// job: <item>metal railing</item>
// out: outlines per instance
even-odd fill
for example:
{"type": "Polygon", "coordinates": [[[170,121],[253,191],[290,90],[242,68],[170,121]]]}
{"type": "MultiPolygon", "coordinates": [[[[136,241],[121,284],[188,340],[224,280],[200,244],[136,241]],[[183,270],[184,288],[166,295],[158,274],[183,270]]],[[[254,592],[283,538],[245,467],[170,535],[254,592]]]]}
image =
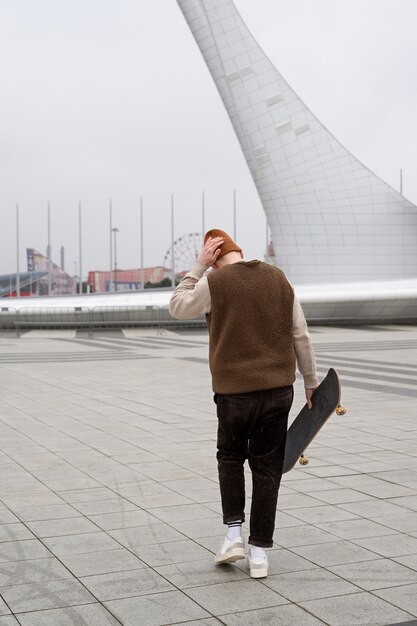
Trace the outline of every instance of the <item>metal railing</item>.
{"type": "Polygon", "coordinates": [[[193,320],[177,320],[171,317],[167,307],[149,306],[115,306],[77,307],[23,307],[18,310],[12,307],[0,307],[0,331],[15,331],[16,335],[20,336],[22,332],[37,329],[82,329],[92,336],[95,330],[104,329],[117,329],[129,327],[154,327],[158,328],[181,327],[205,327],[205,321],[203,316],[193,320]]]}
{"type": "Polygon", "coordinates": [[[0,306],[0,331],[6,331],[15,330],[17,335],[18,333],[17,329],[15,325],[15,322],[17,318],[18,312],[14,307],[4,306],[0,306]]]}

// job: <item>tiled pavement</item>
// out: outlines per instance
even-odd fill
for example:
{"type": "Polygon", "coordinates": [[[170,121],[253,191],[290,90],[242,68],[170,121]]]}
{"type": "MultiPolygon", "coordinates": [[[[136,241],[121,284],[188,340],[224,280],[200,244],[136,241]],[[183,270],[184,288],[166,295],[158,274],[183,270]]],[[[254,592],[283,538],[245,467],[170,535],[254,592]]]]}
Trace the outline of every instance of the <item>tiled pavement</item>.
{"type": "MultiPolygon", "coordinates": [[[[0,336],[0,626],[38,626],[95,625],[158,626],[181,623],[190,626],[242,626],[257,625],[284,626],[417,624],[417,328],[397,326],[350,329],[312,328],[321,377],[329,366],[338,367],[344,384],[343,403],[349,408],[346,417],[333,417],[310,450],[310,465],[292,470],[284,479],[279,502],[274,549],[270,550],[270,576],[262,581],[250,580],[243,561],[234,566],[214,567],[213,556],[223,537],[215,462],[216,421],[207,364],[207,338],[204,332],[164,332],[137,330],[87,337],[73,333],[28,333],[20,338],[0,336]]],[[[295,410],[302,405],[302,385],[297,380],[295,410]]]]}

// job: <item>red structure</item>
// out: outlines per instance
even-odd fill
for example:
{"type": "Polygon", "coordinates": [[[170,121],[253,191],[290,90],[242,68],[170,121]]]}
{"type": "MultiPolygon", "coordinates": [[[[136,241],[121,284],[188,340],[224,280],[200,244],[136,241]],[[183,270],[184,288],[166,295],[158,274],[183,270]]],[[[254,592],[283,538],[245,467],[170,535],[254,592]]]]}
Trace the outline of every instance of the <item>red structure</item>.
{"type": "Polygon", "coordinates": [[[100,293],[112,291],[136,291],[143,288],[142,277],[145,284],[149,282],[155,284],[159,283],[165,278],[170,277],[171,270],[161,266],[140,269],[132,269],[128,270],[118,269],[110,274],[110,271],[90,271],[88,274],[88,282],[91,292],[100,293]]]}

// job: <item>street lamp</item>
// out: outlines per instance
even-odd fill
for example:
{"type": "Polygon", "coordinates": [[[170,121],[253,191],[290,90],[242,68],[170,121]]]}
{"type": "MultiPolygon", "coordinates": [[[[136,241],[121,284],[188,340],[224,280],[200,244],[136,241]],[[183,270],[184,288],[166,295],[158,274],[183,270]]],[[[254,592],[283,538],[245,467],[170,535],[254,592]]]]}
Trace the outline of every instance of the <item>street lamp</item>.
{"type": "Polygon", "coordinates": [[[115,227],[111,229],[114,234],[114,291],[117,291],[117,240],[116,236],[119,231],[119,229],[115,227]]]}

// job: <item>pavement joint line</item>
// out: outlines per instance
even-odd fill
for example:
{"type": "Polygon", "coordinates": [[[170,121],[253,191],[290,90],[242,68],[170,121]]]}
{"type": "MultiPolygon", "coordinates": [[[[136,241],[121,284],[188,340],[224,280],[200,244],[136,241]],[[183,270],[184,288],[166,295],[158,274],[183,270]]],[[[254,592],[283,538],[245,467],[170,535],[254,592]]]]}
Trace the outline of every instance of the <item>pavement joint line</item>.
{"type": "MultiPolygon", "coordinates": [[[[357,372],[356,376],[358,377],[366,374],[370,377],[369,371],[373,373],[374,377],[376,373],[382,372],[382,376],[378,375],[378,379],[381,380],[385,378],[383,374],[394,374],[394,376],[387,377],[387,380],[399,380],[404,383],[404,378],[417,376],[417,371],[411,370],[401,370],[373,365],[363,365],[359,363],[346,363],[340,360],[339,362],[332,360],[331,362],[338,372],[342,372],[342,376],[346,372],[357,372]]],[[[323,360],[317,357],[317,366],[326,367],[329,362],[329,359],[323,360]]],[[[410,385],[415,385],[415,382],[409,382],[410,385]]]]}
{"type": "MultiPolygon", "coordinates": [[[[321,354],[316,357],[318,361],[319,360],[330,359],[335,360],[341,362],[352,363],[352,365],[357,365],[360,369],[360,364],[367,365],[377,366],[381,366],[381,360],[374,360],[359,358],[354,358],[342,356],[337,356],[325,354],[321,354]]],[[[389,365],[391,370],[401,374],[405,372],[403,371],[409,372],[412,370],[417,369],[417,365],[409,364],[406,365],[397,363],[390,362],[389,365]]]]}
{"type": "MultiPolygon", "coordinates": [[[[400,387],[381,385],[377,384],[365,383],[352,379],[352,377],[356,378],[356,374],[351,374],[349,369],[348,372],[341,370],[342,382],[342,387],[353,387],[375,391],[380,391],[381,393],[406,396],[417,397],[417,390],[411,389],[407,387],[400,387]]],[[[209,359],[198,357],[175,357],[179,360],[187,361],[202,364],[207,364],[209,359]]],[[[327,369],[318,364],[317,369],[318,373],[323,373],[327,372],[327,369]]],[[[397,382],[395,378],[381,376],[379,380],[385,379],[393,383],[397,382]]],[[[364,378],[373,378],[371,374],[363,374],[359,374],[364,378]]],[[[404,384],[403,381],[398,381],[399,384],[404,384]]],[[[411,383],[409,384],[417,385],[417,383],[411,383]]]]}
{"type": "MultiPolygon", "coordinates": [[[[63,567],[71,574],[71,578],[73,578],[79,582],[86,590],[89,593],[95,598],[98,603],[102,605],[105,610],[109,610],[103,604],[82,582],[79,578],[74,575],[71,571],[65,564],[57,555],[53,553],[46,543],[39,537],[35,536],[36,540],[43,545],[44,548],[50,552],[50,557],[31,559],[23,559],[20,561],[6,561],[9,563],[20,562],[24,562],[32,560],[45,560],[49,558],[53,558],[58,560],[62,567],[63,567]]],[[[11,512],[19,518],[21,523],[31,532],[33,532],[27,525],[19,516],[16,512],[13,512],[3,501],[3,505],[11,512]]],[[[42,582],[38,582],[39,587],[41,588],[42,582]]],[[[16,613],[12,612],[12,615],[16,616],[16,613]]],[[[14,543],[19,544],[19,540],[14,543]]],[[[116,619],[117,616],[111,615],[116,619]]],[[[43,581],[48,582],[50,581],[43,581]]],[[[1,594],[1,587],[0,592],[1,594]]]]}
{"type": "MultiPolygon", "coordinates": [[[[92,476],[85,472],[82,473],[84,473],[91,478],[92,478],[97,482],[101,484],[104,487],[114,492],[117,497],[121,497],[131,503],[138,507],[141,510],[147,512],[147,510],[142,507],[141,507],[129,499],[128,497],[124,496],[120,496],[120,494],[116,491],[104,483],[103,483],[98,479],[96,477],[92,476]]],[[[137,556],[135,553],[130,550],[129,550],[128,546],[125,546],[119,542],[106,531],[98,527],[99,531],[103,532],[107,535],[109,536],[115,541],[121,545],[119,546],[126,549],[130,552],[136,556],[137,556]]],[[[35,477],[38,481],[60,498],[62,499],[63,503],[68,504],[70,504],[65,500],[64,500],[60,494],[55,492],[51,489],[44,483],[39,478],[35,477]]],[[[169,527],[183,535],[186,540],[189,540],[195,542],[195,540],[189,537],[177,529],[173,526],[172,526],[167,522],[165,522],[169,527]]],[[[24,466],[15,461],[17,464],[24,468],[24,466]]],[[[37,539],[43,543],[41,538],[37,537],[37,539]]],[[[29,527],[28,530],[34,534],[32,530],[29,527]]],[[[174,493],[180,493],[176,491],[171,489],[174,493]]],[[[166,482],[165,485],[169,489],[171,488],[170,487],[166,485],[166,482]]],[[[74,467],[72,463],[68,464],[74,467]]],[[[213,486],[217,484],[213,482],[213,486]]],[[[54,555],[55,556],[60,560],[58,556],[54,555]]],[[[17,514],[16,517],[20,517],[17,514]]],[[[79,533],[82,534],[87,534],[85,533],[79,533]]],[[[159,481],[155,481],[153,482],[157,482],[159,481]]],[[[78,503],[74,503],[72,504],[76,504],[78,503]]],[[[23,523],[21,519],[20,521],[23,523]]],[[[177,541],[181,541],[183,540],[179,540],[177,541]]],[[[2,422],[1,418],[0,421],[2,422]]],[[[170,481],[165,481],[168,482],[170,481]]]]}
{"type": "MultiPolygon", "coordinates": [[[[378,439],[377,443],[372,445],[376,452],[368,451],[357,451],[350,453],[345,451],[346,454],[352,454],[358,457],[362,457],[364,462],[376,462],[378,456],[372,457],[373,453],[377,456],[378,452],[384,455],[386,450],[386,453],[395,456],[407,457],[413,460],[417,455],[417,448],[414,456],[410,454],[403,454],[400,444],[409,441],[411,432],[411,422],[405,410],[400,412],[395,424],[398,428],[402,423],[402,430],[394,430],[390,436],[388,429],[388,417],[389,413],[384,415],[384,403],[387,402],[389,407],[393,407],[388,410],[394,410],[396,406],[402,407],[406,401],[399,396],[395,397],[395,406],[393,405],[394,398],[381,400],[381,419],[386,421],[381,423],[383,439],[378,439]],[[390,446],[390,441],[392,441],[392,449],[390,446]]],[[[325,433],[324,439],[316,449],[319,454],[318,459],[322,464],[317,464],[316,468],[331,466],[330,464],[322,463],[326,458],[335,455],[335,451],[339,448],[342,453],[343,449],[343,440],[348,442],[347,448],[352,449],[356,446],[360,446],[360,436],[349,437],[349,429],[356,429],[353,431],[357,433],[361,426],[359,418],[352,419],[349,424],[349,420],[341,424],[334,422],[331,429],[325,433]],[[326,451],[327,447],[329,451],[327,455],[326,451]]],[[[107,470],[101,477],[97,478],[97,472],[94,464],[89,470],[84,462],[78,463],[75,450],[71,455],[67,455],[70,460],[65,459],[65,450],[61,447],[52,445],[52,450],[46,447],[48,454],[53,454],[59,461],[63,458],[69,466],[80,470],[83,474],[92,478],[97,483],[103,487],[109,492],[113,492],[114,497],[120,498],[129,501],[129,497],[121,496],[118,492],[113,490],[120,488],[117,485],[118,481],[111,480],[111,473],[107,470]],[[106,480],[110,485],[106,484],[106,480]]],[[[171,422],[169,420],[164,422],[164,427],[159,430],[159,426],[154,430],[151,423],[162,425],[163,422],[153,419],[158,415],[163,415],[165,403],[169,396],[166,392],[162,392],[161,397],[163,404],[157,401],[158,397],[155,398],[154,405],[150,396],[146,393],[146,401],[149,408],[154,407],[154,411],[149,411],[150,415],[144,415],[143,418],[138,417],[141,423],[137,424],[138,433],[144,430],[144,425],[149,436],[159,437],[163,437],[165,431],[168,432],[177,428],[175,421],[171,422]]],[[[170,464],[176,465],[180,468],[187,468],[187,458],[193,458],[187,454],[192,450],[192,439],[187,445],[187,442],[181,442],[181,448],[187,452],[181,465],[176,463],[175,454],[169,454],[169,449],[170,441],[172,441],[173,450],[178,449],[180,455],[181,453],[179,443],[174,443],[181,440],[176,438],[175,439],[165,438],[162,446],[158,446],[154,449],[152,445],[148,445],[147,441],[145,436],[144,442],[145,448],[139,448],[140,439],[137,437],[132,445],[139,450],[144,450],[159,458],[162,462],[166,461],[170,464]]],[[[117,458],[117,462],[124,467],[129,467],[129,463],[123,461],[123,452],[117,452],[117,442],[114,448],[106,452],[102,452],[103,446],[99,443],[98,448],[92,448],[90,437],[86,441],[81,431],[79,438],[74,437],[73,432],[69,431],[67,425],[63,428],[57,428],[56,423],[49,417],[50,413],[48,413],[48,419],[43,422],[48,431],[54,429],[57,433],[61,433],[64,437],[71,437],[82,445],[84,449],[96,450],[102,456],[109,459],[117,458]]],[[[115,422],[121,424],[120,432],[112,428],[110,433],[108,432],[109,420],[108,414],[104,416],[103,428],[107,433],[108,437],[120,440],[120,442],[131,443],[129,440],[129,431],[134,428],[134,423],[133,419],[137,412],[132,411],[132,418],[125,414],[126,408],[122,405],[123,413],[123,426],[120,419],[115,422]],[[115,437],[114,432],[118,432],[115,437]]],[[[196,426],[195,430],[198,435],[201,431],[204,441],[194,443],[197,449],[203,450],[199,453],[205,455],[209,445],[207,441],[213,439],[207,435],[207,429],[197,428],[198,424],[202,424],[210,411],[206,410],[193,418],[183,416],[183,425],[181,429],[192,432],[194,423],[196,426]]],[[[402,501],[401,496],[393,496],[390,498],[378,497],[365,493],[363,494],[368,497],[370,502],[377,503],[387,501],[387,503],[393,502],[398,507],[402,507],[403,511],[398,513],[402,518],[408,513],[410,513],[407,500],[402,501]],[[398,497],[400,498],[396,503],[398,497]]],[[[74,377],[73,373],[70,377],[63,378],[59,370],[52,380],[59,385],[64,388],[65,402],[67,402],[69,393],[79,393],[80,388],[73,385],[74,377]]],[[[365,406],[367,405],[371,396],[367,395],[366,390],[359,390],[352,391],[350,400],[353,408],[355,402],[358,402],[361,407],[359,415],[365,410],[365,406]],[[365,404],[366,397],[368,402],[365,404]]],[[[373,550],[365,548],[376,557],[372,559],[372,562],[379,561],[388,563],[394,563],[411,572],[416,572],[416,568],[413,561],[409,562],[410,568],[399,563],[394,559],[398,557],[389,558],[384,557],[373,550]]],[[[207,551],[214,553],[210,546],[211,541],[205,540],[200,534],[200,538],[195,539],[188,537],[188,529],[183,532],[179,531],[169,522],[163,522],[163,519],[160,523],[167,523],[167,525],[172,527],[190,541],[202,546],[207,551]]],[[[188,393],[184,401],[175,406],[177,414],[181,414],[181,406],[187,407],[188,397],[192,406],[194,402],[193,397],[205,397],[206,393],[202,391],[204,386],[200,385],[194,394],[188,393]]],[[[33,444],[36,447],[42,447],[42,439],[39,435],[35,439],[33,438],[34,432],[31,428],[28,434],[24,428],[20,430],[15,431],[19,434],[30,437],[31,441],[25,444],[22,439],[23,449],[25,449],[25,445],[29,445],[33,444]]],[[[400,604],[394,604],[385,600],[381,600],[373,591],[361,590],[363,588],[354,583],[347,577],[345,580],[358,587],[359,591],[357,593],[367,594],[368,597],[377,597],[379,602],[386,602],[387,608],[389,604],[394,607],[399,607],[402,611],[402,617],[406,611],[405,607],[401,609],[400,604]]],[[[167,380],[168,384],[175,379],[174,372],[169,369],[171,367],[170,362],[172,363],[172,358],[169,358],[167,353],[166,358],[159,362],[163,372],[168,375],[167,380]]],[[[33,420],[37,420],[38,410],[35,411],[35,416],[31,414],[30,410],[25,412],[23,403],[15,401],[13,406],[15,406],[12,415],[24,414],[28,416],[33,420]]],[[[47,390],[51,381],[48,377],[47,369],[45,366],[45,376],[38,376],[37,383],[42,391],[42,399],[48,396],[43,390],[47,390]]],[[[31,471],[39,472],[43,471],[42,468],[39,470],[29,470],[24,466],[25,461],[23,457],[15,452],[15,457],[7,454],[5,456],[19,467],[19,459],[23,461],[20,467],[34,476],[31,471]]],[[[89,414],[100,416],[104,411],[94,411],[94,403],[99,407],[101,402],[99,393],[96,393],[88,406],[89,414]]],[[[372,477],[375,472],[366,471],[365,466],[362,471],[358,472],[351,471],[355,464],[349,463],[347,468],[341,465],[340,468],[345,468],[350,474],[362,477],[368,476],[372,477]]],[[[24,383],[24,377],[30,373],[24,372],[18,372],[16,367],[2,367],[6,374],[10,373],[10,375],[15,372],[20,383],[24,383]]],[[[29,385],[27,395],[21,395],[21,389],[14,391],[14,387],[12,392],[13,396],[27,398],[27,402],[31,405],[31,395],[36,386],[29,385]]],[[[406,532],[393,529],[386,525],[387,532],[398,535],[398,538],[403,537],[408,537],[415,538],[410,529],[406,532]]],[[[169,480],[157,478],[153,479],[148,476],[144,475],[146,481],[152,482],[156,484],[160,483],[169,488],[169,480]]],[[[360,544],[355,543],[356,538],[345,539],[336,535],[333,535],[335,542],[345,542],[357,546],[360,544]]],[[[103,398],[102,406],[111,407],[116,407],[117,396],[110,400],[106,397],[103,398]]],[[[56,409],[63,418],[67,419],[76,420],[70,410],[70,415],[60,406],[56,409]]],[[[308,479],[320,479],[320,476],[312,473],[301,474],[297,478],[297,482],[304,477],[307,479],[305,483],[308,483],[308,479]]],[[[96,428],[97,422],[94,417],[85,420],[81,418],[83,424],[90,428],[96,428]]],[[[367,520],[368,511],[361,511],[361,513],[351,513],[351,517],[367,520]]],[[[391,480],[384,480],[384,477],[373,476],[379,481],[393,485],[398,485],[394,475],[391,480]]],[[[338,508],[349,514],[349,511],[340,506],[321,501],[320,507],[328,506],[336,509],[338,508]]],[[[400,578],[395,581],[384,580],[390,582],[392,589],[408,586],[401,583],[400,578]]],[[[204,477],[206,473],[203,468],[190,470],[194,475],[204,477]]],[[[19,448],[19,444],[18,439],[15,443],[10,435],[10,453],[14,449],[19,448]]],[[[352,487],[347,485],[343,485],[333,482],[334,489],[352,489],[352,487]]],[[[200,502],[200,496],[198,491],[194,493],[192,492],[186,495],[193,495],[192,500],[196,502],[200,502]]],[[[307,521],[303,523],[312,527],[318,527],[319,522],[317,517],[314,522],[307,521]]],[[[316,568],[325,570],[325,567],[315,564],[310,559],[305,559],[304,563],[308,562],[316,568]]],[[[156,380],[153,384],[153,388],[157,388],[163,380],[162,376],[158,376],[156,380]]],[[[79,400],[77,405],[72,404],[78,407],[82,407],[83,398],[90,398],[86,392],[79,400]]],[[[379,427],[375,418],[373,422],[368,424],[368,431],[372,432],[372,427],[379,427]]],[[[106,395],[106,380],[97,388],[106,395]]],[[[380,516],[382,511],[378,511],[378,519],[376,522],[383,526],[383,521],[384,515],[380,516]]],[[[140,507],[135,503],[131,503],[136,507],[153,514],[148,506],[140,507]]],[[[294,517],[291,515],[293,509],[282,509],[289,518],[294,517]]],[[[306,612],[305,608],[294,602],[288,601],[288,605],[297,606],[306,612]]],[[[323,474],[323,479],[330,481],[338,476],[327,476],[327,474],[323,474]]],[[[6,417],[6,422],[2,421],[6,428],[12,429],[11,424],[6,417]]],[[[52,479],[47,479],[46,487],[50,492],[54,493],[55,486],[51,489],[47,483],[52,479]]],[[[136,393],[136,398],[146,389],[141,384],[140,391],[136,393]]],[[[208,373],[201,371],[201,378],[208,379],[208,373]]],[[[311,613],[315,618],[323,623],[330,623],[322,621],[318,616],[320,613],[315,614],[311,613]]],[[[183,595],[187,595],[181,588],[181,583],[175,588],[182,592],[183,595]]],[[[156,460],[151,462],[144,461],[151,464],[146,466],[151,469],[152,463],[160,463],[156,460]]],[[[399,464],[392,460],[395,472],[399,464]]],[[[118,484],[128,484],[123,477],[118,484]]],[[[291,553],[291,548],[276,548],[279,550],[286,550],[291,553]]],[[[365,446],[370,446],[370,439],[366,438],[365,446]]],[[[173,491],[176,493],[185,492],[182,486],[178,491],[173,491]]],[[[303,493],[301,484],[298,492],[297,490],[293,493],[303,493]]],[[[186,411],[186,414],[193,415],[194,407],[192,411],[186,411]]],[[[129,394],[129,403],[134,396],[134,394],[129,394]]],[[[52,396],[52,406],[54,406],[55,398],[56,396],[52,396]]],[[[62,492],[62,487],[55,487],[59,490],[58,495],[62,492]]],[[[67,371],[64,366],[61,366],[61,372],[67,371]]],[[[140,473],[140,460],[137,464],[137,468],[140,473]]],[[[391,470],[387,460],[386,470],[391,470]]],[[[8,391],[6,379],[4,390],[8,391]]],[[[116,394],[122,397],[123,391],[122,387],[122,391],[116,394]]],[[[339,465],[337,462],[333,462],[336,469],[339,465]]],[[[317,546],[321,544],[310,543],[311,546],[317,546]]],[[[130,375],[133,376],[133,370],[131,365],[130,375]]],[[[75,368],[69,362],[68,368],[75,368]]],[[[18,423],[20,426],[24,423],[20,419],[18,423]]],[[[362,493],[355,485],[355,491],[362,493]]],[[[86,385],[88,385],[91,377],[86,380],[86,385]]],[[[375,402],[378,402],[378,396],[375,395],[375,402]]],[[[205,609],[207,613],[212,614],[214,613],[205,609]]],[[[385,362],[390,360],[384,356],[385,362]]],[[[66,505],[72,506],[66,501],[64,501],[66,505]]],[[[13,511],[12,508],[4,507],[11,511],[13,511]]],[[[302,546],[292,546],[295,548],[304,547],[302,546]]],[[[212,506],[212,510],[215,511],[216,507],[212,506]]],[[[300,511],[304,506],[295,510],[300,511]]],[[[183,376],[183,372],[179,372],[180,376],[183,376]]],[[[288,486],[291,487],[291,481],[289,481],[288,486]]],[[[181,481],[177,484],[180,488],[181,481]]],[[[222,584],[216,581],[214,584],[222,584]]],[[[412,499],[409,504],[413,505],[412,499]]],[[[97,525],[97,527],[103,532],[101,528],[97,525]]],[[[166,580],[172,584],[167,577],[166,580]]],[[[84,387],[81,387],[81,388],[84,393],[84,387]]],[[[311,452],[314,454],[314,447],[311,452]]],[[[88,515],[83,516],[89,519],[88,515]]],[[[363,432],[368,432],[364,428],[363,432]]],[[[315,469],[313,465],[310,469],[315,469]]],[[[216,484],[215,479],[212,484],[216,484]]],[[[414,508],[410,510],[414,513],[414,508]]],[[[217,615],[215,619],[220,619],[217,615]]],[[[38,367],[43,368],[42,364],[38,367]]],[[[86,458],[83,454],[82,459],[86,458]]],[[[354,463],[359,462],[355,459],[354,463]]],[[[293,518],[300,522],[296,517],[293,518]]],[[[293,551],[295,555],[298,552],[293,551]]],[[[211,582],[206,584],[210,586],[211,582]]],[[[129,548],[125,547],[128,552],[129,548]]],[[[155,468],[159,467],[155,464],[155,468]]],[[[201,502],[203,506],[206,504],[201,502]]],[[[377,512],[376,508],[373,512],[377,512]]],[[[284,598],[283,594],[279,594],[284,598]]],[[[202,605],[206,604],[202,601],[202,605]]],[[[180,385],[179,390],[182,390],[180,385]]],[[[177,396],[174,393],[174,398],[177,396]]],[[[57,424],[60,425],[60,420],[57,424]]],[[[212,474],[209,471],[209,476],[212,474]]],[[[61,502],[64,499],[60,498],[61,502]]],[[[97,368],[101,367],[99,364],[97,368]]],[[[59,443],[59,436],[57,440],[59,443]]],[[[314,497],[315,492],[312,493],[314,497]]],[[[330,532],[329,535],[334,534],[330,532]]],[[[172,411],[169,413],[172,415],[172,411]]],[[[417,469],[417,463],[415,467],[417,469]]],[[[271,576],[273,575],[271,571],[271,576]]],[[[199,586],[204,586],[205,584],[199,586]]]]}
{"type": "MultiPolygon", "coordinates": [[[[61,564],[62,566],[66,568],[73,577],[81,583],[84,587],[97,601],[99,603],[103,606],[103,608],[111,613],[113,617],[117,619],[115,615],[111,612],[109,608],[104,605],[104,602],[107,602],[107,600],[100,601],[93,593],[91,590],[86,587],[80,579],[80,577],[74,575],[69,568],[61,559],[58,554],[54,554],[48,546],[43,540],[43,538],[36,536],[33,530],[32,531],[23,520],[19,516],[16,512],[14,513],[3,501],[3,505],[11,512],[18,517],[20,521],[30,532],[34,534],[35,538],[50,552],[52,557],[57,559],[61,564]]],[[[135,556],[140,561],[141,561],[140,557],[126,545],[126,546],[122,544],[115,538],[106,531],[97,526],[99,530],[104,533],[120,545],[120,549],[124,549],[135,556]]],[[[147,567],[153,571],[154,573],[163,578],[170,584],[172,585],[179,591],[183,594],[186,595],[183,589],[177,586],[162,575],[156,571],[154,567],[142,561],[145,565],[147,567]]],[[[184,539],[192,541],[196,543],[192,538],[190,538],[186,535],[184,535],[184,539]]],[[[170,525],[171,524],[165,523],[171,528],[172,528],[181,534],[184,534],[179,531],[170,525]]],[[[137,505],[140,510],[147,512],[147,510],[137,505]]],[[[51,491],[60,498],[61,496],[52,490],[51,491]]],[[[122,528],[122,529],[126,530],[128,528],[122,528]]],[[[111,552],[111,548],[107,551],[111,552]]],[[[80,533],[83,534],[90,534],[88,533],[80,533]]],[[[212,614],[211,615],[212,617],[216,617],[212,614]]],[[[122,497],[126,500],[128,498],[122,497]]],[[[66,500],[63,502],[67,504],[66,500]]],[[[118,493],[117,496],[121,497],[118,493]]],[[[27,561],[24,558],[23,561],[27,561]]],[[[52,608],[47,610],[53,610],[52,608]]],[[[105,486],[110,489],[110,488],[103,484],[105,486]]],[[[150,594],[144,594],[147,595],[152,595],[150,594]]],[[[182,541],[181,539],[177,541],[182,541]]],[[[36,560],[35,558],[31,560],[36,560]]],[[[14,615],[16,613],[11,613],[14,615]]],[[[49,557],[45,557],[45,559],[47,558],[49,557]]],[[[122,624],[122,622],[118,622],[122,624]]],[[[85,625],[88,626],[88,624],[85,625]]],[[[1,498],[0,499],[2,502],[1,498]]],[[[151,545],[153,544],[148,544],[151,545]]],[[[0,591],[1,593],[1,588],[0,591]]]]}
{"type": "MultiPolygon", "coordinates": [[[[208,346],[208,341],[198,341],[186,339],[187,340],[174,339],[166,337],[165,338],[153,337],[147,337],[147,341],[150,342],[182,347],[185,345],[190,345],[194,347],[204,347],[208,346]]],[[[129,338],[129,341],[139,342],[142,341],[140,338],[129,338]]]]}
{"type": "MultiPolygon", "coordinates": [[[[115,408],[117,408],[117,405],[115,404],[109,403],[107,400],[106,404],[115,408]]],[[[58,389],[62,391],[66,391],[66,389],[64,388],[62,388],[56,385],[54,385],[56,389],[58,389]]],[[[160,422],[162,420],[155,420],[155,418],[149,418],[147,419],[158,421],[160,422]]],[[[133,415],[138,415],[138,413],[131,411],[133,415]]],[[[80,406],[76,404],[78,403],[73,402],[73,404],[76,406],[80,406]]],[[[86,396],[84,397],[88,397],[90,396],[86,394],[82,394],[86,396]]],[[[35,380],[39,380],[33,377],[31,377],[35,380]]],[[[99,412],[96,414],[101,415],[99,412]]],[[[72,419],[76,419],[77,418],[73,418],[71,415],[72,419]]],[[[124,409],[128,411],[130,410],[128,409],[124,409]]],[[[92,409],[90,408],[89,410],[91,411],[92,409]]],[[[121,441],[124,441],[122,438],[121,441]]],[[[148,406],[150,405],[146,405],[144,406],[148,406]]],[[[30,415],[30,413],[27,414],[30,415]]],[[[38,381],[41,382],[43,381],[38,381]]],[[[50,382],[49,384],[51,384],[50,382]]],[[[40,419],[39,421],[41,421],[40,419]]],[[[78,421],[80,421],[79,419],[78,421]]],[[[99,428],[98,430],[100,430],[99,428]]],[[[64,432],[63,430],[62,432],[64,432]]],[[[65,432],[64,434],[66,434],[65,432]]]]}
{"type": "Polygon", "coordinates": [[[16,359],[8,359],[0,358],[0,366],[9,364],[18,365],[22,364],[25,365],[32,363],[59,363],[80,362],[78,363],[86,362],[104,362],[123,361],[149,359],[155,359],[162,358],[155,355],[124,354],[123,354],[118,355],[104,356],[93,356],[73,358],[59,358],[37,359],[33,358],[25,361],[16,359]]]}
{"type": "Polygon", "coordinates": [[[103,350],[111,350],[115,351],[119,349],[118,348],[111,346],[106,343],[94,338],[90,339],[74,338],[59,338],[55,339],[49,339],[49,341],[55,341],[63,342],[69,344],[73,343],[82,345],[86,347],[90,347],[99,348],[103,350]]]}
{"type": "MultiPolygon", "coordinates": [[[[202,345],[192,345],[188,342],[173,342],[169,340],[153,340],[152,338],[136,339],[125,338],[117,339],[109,339],[111,338],[105,340],[106,343],[111,344],[131,346],[136,348],[141,347],[145,345],[150,348],[159,350],[169,348],[179,348],[177,347],[186,348],[198,348],[202,345]]],[[[112,345],[109,345],[109,348],[113,349],[112,345]]]]}
{"type": "Polygon", "coordinates": [[[134,343],[129,339],[120,337],[119,339],[111,338],[101,340],[102,344],[106,346],[110,351],[117,351],[121,348],[118,347],[122,345],[124,350],[130,350],[133,348],[138,348],[146,346],[159,350],[161,349],[165,349],[165,346],[161,346],[157,345],[155,346],[151,345],[149,346],[149,342],[145,340],[140,340],[140,345],[134,343]]]}
{"type": "MultiPolygon", "coordinates": [[[[315,343],[315,347],[331,346],[332,351],[347,347],[353,347],[361,351],[365,350],[369,347],[378,347],[379,350],[388,349],[393,346],[395,347],[400,346],[408,346],[413,343],[412,348],[417,342],[416,338],[411,340],[403,338],[401,339],[397,338],[384,340],[380,338],[372,338],[372,340],[365,341],[361,339],[352,341],[348,339],[345,341],[321,341],[318,339],[315,343]]],[[[414,333],[415,329],[410,332],[414,333]]]]}

